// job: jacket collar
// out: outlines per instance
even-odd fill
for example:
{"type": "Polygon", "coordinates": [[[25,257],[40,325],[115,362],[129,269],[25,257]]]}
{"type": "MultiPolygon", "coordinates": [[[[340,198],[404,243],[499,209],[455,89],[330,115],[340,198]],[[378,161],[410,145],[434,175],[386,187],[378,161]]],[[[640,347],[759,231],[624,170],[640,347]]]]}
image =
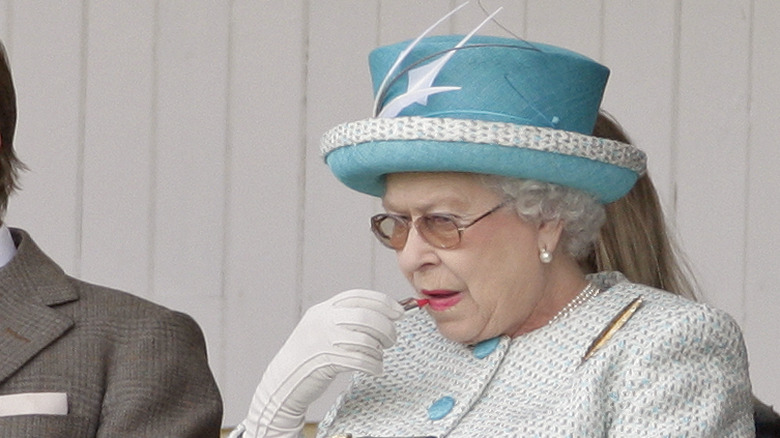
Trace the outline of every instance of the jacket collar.
{"type": "Polygon", "coordinates": [[[66,333],[74,324],[72,317],[52,306],[78,300],[78,294],[72,282],[57,265],[38,248],[26,232],[12,229],[11,233],[17,248],[17,253],[8,264],[0,269],[0,353],[0,384],[12,375],[26,363],[66,333]]]}
{"type": "Polygon", "coordinates": [[[61,268],[38,247],[27,232],[23,230],[10,228],[11,235],[16,246],[16,254],[4,267],[0,268],[0,294],[7,294],[20,300],[51,306],[73,301],[79,298],[76,290],[61,268]]]}
{"type": "Polygon", "coordinates": [[[0,224],[0,269],[4,266],[15,256],[16,252],[16,247],[12,237],[9,228],[4,224],[0,224]]]}

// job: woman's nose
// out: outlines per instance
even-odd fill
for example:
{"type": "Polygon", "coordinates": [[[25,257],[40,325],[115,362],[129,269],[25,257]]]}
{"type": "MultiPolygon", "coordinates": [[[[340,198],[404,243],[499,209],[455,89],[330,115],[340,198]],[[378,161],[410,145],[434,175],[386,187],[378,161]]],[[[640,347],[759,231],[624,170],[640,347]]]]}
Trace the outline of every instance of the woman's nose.
{"type": "Polygon", "coordinates": [[[400,269],[406,273],[415,271],[425,266],[436,264],[438,259],[435,249],[418,231],[416,227],[412,227],[409,231],[405,245],[402,249],[397,251],[397,257],[400,269]]]}

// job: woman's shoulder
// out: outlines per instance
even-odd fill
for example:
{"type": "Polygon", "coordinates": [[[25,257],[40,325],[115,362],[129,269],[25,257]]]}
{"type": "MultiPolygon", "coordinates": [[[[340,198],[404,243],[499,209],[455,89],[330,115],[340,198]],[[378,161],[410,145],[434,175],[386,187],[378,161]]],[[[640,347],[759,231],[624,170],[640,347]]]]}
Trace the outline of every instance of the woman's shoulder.
{"type": "MultiPolygon", "coordinates": [[[[616,281],[602,283],[606,288],[597,298],[602,306],[610,309],[611,315],[603,316],[599,323],[608,326],[613,316],[620,313],[625,303],[642,296],[642,304],[620,330],[616,331],[600,357],[594,355],[594,364],[602,364],[597,368],[610,370],[616,392],[625,411],[632,411],[634,405],[652,406],[653,410],[671,412],[672,400],[687,400],[683,408],[681,403],[675,408],[681,417],[700,417],[703,423],[720,424],[725,436],[736,436],[737,432],[752,429],[752,418],[747,353],[741,331],[735,320],[726,311],[661,290],[630,282],[613,273],[598,274],[592,281],[611,279],[616,281]]],[[[644,410],[649,417],[655,416],[654,411],[644,410]]]]}
{"type": "Polygon", "coordinates": [[[636,313],[647,318],[656,318],[666,321],[679,317],[696,320],[721,320],[733,322],[733,318],[726,312],[702,302],[698,302],[664,290],[641,284],[629,282],[620,272],[602,272],[589,276],[589,279],[600,287],[604,291],[601,295],[602,305],[610,306],[619,308],[623,302],[641,297],[641,305],[642,311],[636,313]]]}
{"type": "Polygon", "coordinates": [[[652,344],[673,345],[690,343],[708,351],[714,345],[730,345],[730,350],[740,355],[744,355],[744,342],[741,330],[733,317],[721,309],[642,284],[631,283],[618,273],[598,273],[590,279],[600,285],[603,291],[594,304],[597,304],[611,316],[604,318],[607,322],[620,313],[627,304],[641,296],[641,304],[627,324],[626,332],[631,333],[630,342],[637,344],[652,344]]]}

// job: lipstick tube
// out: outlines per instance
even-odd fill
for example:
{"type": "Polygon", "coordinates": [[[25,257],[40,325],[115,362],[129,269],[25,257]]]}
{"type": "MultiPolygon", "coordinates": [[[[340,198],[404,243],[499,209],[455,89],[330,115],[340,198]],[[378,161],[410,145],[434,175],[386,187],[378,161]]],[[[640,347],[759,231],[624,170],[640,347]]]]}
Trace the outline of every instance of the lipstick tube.
{"type": "Polygon", "coordinates": [[[416,309],[423,307],[428,304],[429,300],[425,299],[420,299],[411,297],[399,301],[398,303],[403,307],[404,311],[408,311],[416,309]]]}

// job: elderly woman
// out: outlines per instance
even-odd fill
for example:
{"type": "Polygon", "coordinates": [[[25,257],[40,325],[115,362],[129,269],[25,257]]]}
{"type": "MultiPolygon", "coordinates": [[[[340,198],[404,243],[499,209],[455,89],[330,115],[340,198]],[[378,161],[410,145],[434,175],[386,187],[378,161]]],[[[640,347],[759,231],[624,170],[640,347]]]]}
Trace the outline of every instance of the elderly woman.
{"type": "Polygon", "coordinates": [[[394,437],[579,436],[753,436],[751,397],[745,349],[739,328],[725,313],[660,290],[628,282],[620,273],[600,273],[586,277],[578,261],[590,252],[604,218],[604,204],[622,197],[645,168],[644,154],[630,145],[591,136],[609,71],[592,60],[561,48],[514,39],[474,36],[436,36],[375,49],[369,58],[376,91],[374,118],[337,126],[323,137],[323,156],[337,178],[350,188],[382,199],[385,212],[371,218],[371,228],[381,243],[396,252],[399,267],[412,286],[422,310],[406,310],[382,293],[363,290],[347,291],[309,310],[267,369],[256,391],[248,416],[233,436],[295,436],[301,429],[307,407],[339,372],[357,371],[349,387],[319,426],[319,436],[394,437]]]}

